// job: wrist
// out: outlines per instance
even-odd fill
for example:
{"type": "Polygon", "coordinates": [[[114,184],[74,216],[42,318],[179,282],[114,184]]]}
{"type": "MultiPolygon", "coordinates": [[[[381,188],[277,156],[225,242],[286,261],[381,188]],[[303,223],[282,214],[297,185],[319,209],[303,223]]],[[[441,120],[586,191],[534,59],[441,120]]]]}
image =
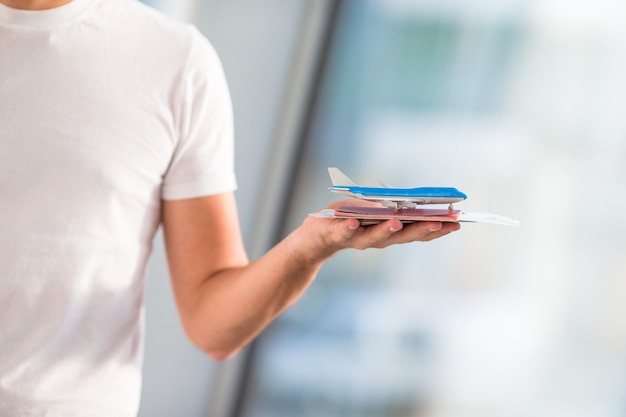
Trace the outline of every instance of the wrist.
{"type": "Polygon", "coordinates": [[[290,255],[293,260],[303,267],[318,268],[327,260],[337,253],[341,248],[332,246],[325,242],[323,236],[312,233],[311,228],[307,228],[306,222],[293,231],[286,239],[288,243],[290,255]]]}

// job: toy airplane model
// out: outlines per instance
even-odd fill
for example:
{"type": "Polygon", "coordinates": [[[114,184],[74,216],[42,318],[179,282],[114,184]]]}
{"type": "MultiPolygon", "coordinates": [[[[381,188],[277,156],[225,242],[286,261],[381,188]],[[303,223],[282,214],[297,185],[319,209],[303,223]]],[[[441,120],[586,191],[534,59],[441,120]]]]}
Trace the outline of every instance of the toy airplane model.
{"type": "Polygon", "coordinates": [[[455,210],[451,204],[467,199],[467,195],[455,188],[449,187],[393,188],[385,185],[378,187],[362,187],[357,185],[338,169],[332,167],[328,169],[333,186],[329,188],[332,192],[348,196],[380,203],[384,207],[368,206],[340,207],[333,209],[324,209],[311,215],[322,218],[344,219],[351,218],[359,219],[362,226],[372,225],[392,218],[408,223],[419,221],[479,222],[511,226],[519,226],[519,221],[495,214],[480,212],[467,212],[459,210],[455,210]],[[448,204],[448,208],[416,208],[427,204],[448,204]]]}
{"type": "Polygon", "coordinates": [[[429,187],[407,188],[394,188],[386,186],[380,187],[361,187],[356,184],[337,168],[333,167],[328,168],[333,186],[329,188],[332,192],[356,198],[378,202],[385,206],[399,210],[407,208],[415,208],[419,205],[430,204],[449,204],[452,210],[452,204],[466,199],[467,195],[455,188],[449,187],[429,187]]]}

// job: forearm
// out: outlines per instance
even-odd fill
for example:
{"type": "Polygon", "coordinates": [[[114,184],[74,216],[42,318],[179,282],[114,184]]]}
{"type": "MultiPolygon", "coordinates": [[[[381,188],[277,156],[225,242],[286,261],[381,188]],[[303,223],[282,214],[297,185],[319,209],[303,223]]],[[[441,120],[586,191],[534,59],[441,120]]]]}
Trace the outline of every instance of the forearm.
{"type": "Polygon", "coordinates": [[[333,254],[333,250],[323,254],[311,254],[301,240],[302,233],[300,228],[291,234],[261,258],[245,266],[220,270],[203,280],[194,295],[195,299],[191,309],[187,310],[185,321],[187,334],[195,344],[215,359],[225,359],[238,351],[252,340],[268,324],[297,300],[314,279],[324,260],[333,254]]]}

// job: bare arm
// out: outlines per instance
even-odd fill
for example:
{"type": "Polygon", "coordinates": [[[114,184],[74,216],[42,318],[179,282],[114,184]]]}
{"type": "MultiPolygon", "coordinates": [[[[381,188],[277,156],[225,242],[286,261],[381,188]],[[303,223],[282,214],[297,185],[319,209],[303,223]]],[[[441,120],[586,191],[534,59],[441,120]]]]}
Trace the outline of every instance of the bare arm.
{"type": "Polygon", "coordinates": [[[341,249],[348,248],[366,249],[372,247],[382,248],[394,244],[419,240],[424,241],[435,239],[460,228],[457,223],[421,222],[404,227],[396,220],[388,221],[375,226],[360,227],[357,220],[332,220],[307,217],[303,224],[261,258],[249,264],[242,242],[234,195],[228,193],[188,200],[163,201],[163,221],[165,242],[173,288],[177,305],[186,334],[192,342],[214,359],[223,360],[233,355],[246,345],[272,320],[295,302],[312,281],[323,263],[341,249]]]}

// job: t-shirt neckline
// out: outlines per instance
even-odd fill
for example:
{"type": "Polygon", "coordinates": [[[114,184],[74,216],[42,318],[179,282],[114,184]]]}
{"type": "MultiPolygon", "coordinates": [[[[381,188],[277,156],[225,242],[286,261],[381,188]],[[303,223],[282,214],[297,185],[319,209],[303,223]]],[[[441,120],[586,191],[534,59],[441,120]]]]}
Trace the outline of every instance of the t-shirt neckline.
{"type": "Polygon", "coordinates": [[[73,0],[68,3],[55,8],[42,10],[25,10],[12,8],[0,3],[0,25],[4,24],[39,29],[51,28],[68,24],[74,21],[88,9],[95,0],[73,0]]]}

